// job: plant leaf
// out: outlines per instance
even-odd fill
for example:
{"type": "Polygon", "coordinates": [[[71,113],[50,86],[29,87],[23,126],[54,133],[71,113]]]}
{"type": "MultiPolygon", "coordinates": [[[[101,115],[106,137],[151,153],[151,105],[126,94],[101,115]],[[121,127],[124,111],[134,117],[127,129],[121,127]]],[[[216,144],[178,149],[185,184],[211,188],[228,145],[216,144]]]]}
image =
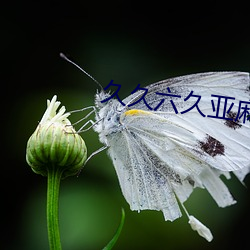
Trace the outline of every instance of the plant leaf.
{"type": "Polygon", "coordinates": [[[119,237],[123,227],[125,219],[125,212],[123,208],[122,209],[122,215],[121,219],[120,224],[115,234],[108,244],[102,249],[104,250],[111,250],[115,244],[119,237]]]}

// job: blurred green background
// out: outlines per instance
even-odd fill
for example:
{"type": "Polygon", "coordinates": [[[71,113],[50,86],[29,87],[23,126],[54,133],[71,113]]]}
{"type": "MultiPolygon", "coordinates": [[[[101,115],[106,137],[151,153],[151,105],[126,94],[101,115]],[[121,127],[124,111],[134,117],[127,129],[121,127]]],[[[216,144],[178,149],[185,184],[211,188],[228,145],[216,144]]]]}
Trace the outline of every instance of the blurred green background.
{"type": "MultiPolygon", "coordinates": [[[[103,2],[47,1],[37,2],[13,1],[1,5],[1,35],[2,137],[2,205],[1,249],[47,250],[48,246],[46,226],[46,178],[34,174],[25,161],[26,144],[29,137],[34,131],[46,108],[46,100],[56,94],[68,111],[92,105],[97,86],[93,81],[58,56],[61,51],[67,55],[105,86],[113,79],[114,83],[121,84],[120,98],[125,98],[139,83],[143,86],[170,77],[199,72],[226,70],[250,71],[249,20],[247,10],[244,6],[228,2],[226,7],[210,2],[201,6],[168,2],[147,2],[121,1],[103,2]]],[[[210,228],[215,238],[209,243],[192,231],[185,216],[173,222],[165,222],[161,212],[153,211],[132,212],[122,196],[114,168],[106,153],[102,152],[90,160],[79,177],[70,177],[62,181],[60,193],[60,225],[63,250],[102,249],[113,235],[119,223],[121,215],[121,206],[125,209],[126,215],[125,224],[121,235],[114,249],[193,249],[225,249],[233,245],[241,249],[248,249],[249,225],[249,189],[240,184],[234,177],[226,182],[237,201],[236,205],[223,209],[218,207],[205,190],[196,190],[186,203],[187,210],[210,228]]],[[[89,154],[102,146],[93,130],[82,134],[87,146],[89,154]]],[[[77,121],[82,114],[71,116],[71,121],[77,121]]],[[[250,176],[245,180],[246,186],[250,187],[250,176]]]]}

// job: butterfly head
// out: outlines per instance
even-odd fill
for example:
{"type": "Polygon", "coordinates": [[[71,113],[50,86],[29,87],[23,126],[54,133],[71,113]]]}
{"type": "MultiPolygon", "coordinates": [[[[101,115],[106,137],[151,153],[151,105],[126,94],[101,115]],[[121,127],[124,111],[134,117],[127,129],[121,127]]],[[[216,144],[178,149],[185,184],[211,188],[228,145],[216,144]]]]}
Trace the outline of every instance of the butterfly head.
{"type": "Polygon", "coordinates": [[[110,103],[113,103],[111,102],[115,99],[109,99],[110,95],[111,97],[110,93],[108,93],[103,90],[99,91],[97,89],[97,92],[95,96],[95,105],[97,109],[100,109],[104,107],[110,103]],[[110,100],[107,100],[108,99],[110,100]],[[105,101],[106,100],[108,101],[105,101]]]}

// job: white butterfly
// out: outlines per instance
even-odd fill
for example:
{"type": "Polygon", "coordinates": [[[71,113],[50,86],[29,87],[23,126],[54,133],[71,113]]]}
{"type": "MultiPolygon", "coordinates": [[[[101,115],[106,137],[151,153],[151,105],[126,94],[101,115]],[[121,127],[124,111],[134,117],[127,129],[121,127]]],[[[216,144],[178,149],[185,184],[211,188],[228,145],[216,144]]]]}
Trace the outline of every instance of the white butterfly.
{"type": "MultiPolygon", "coordinates": [[[[250,122],[246,116],[250,107],[250,91],[249,74],[242,72],[209,72],[173,78],[158,82],[145,87],[148,91],[144,99],[150,107],[160,107],[156,110],[150,110],[141,99],[145,91],[139,90],[123,100],[124,106],[117,99],[111,99],[106,102],[101,102],[111,96],[102,90],[96,94],[94,110],[83,119],[87,118],[94,111],[96,115],[96,122],[90,121],[85,124],[91,122],[95,131],[99,134],[99,139],[105,146],[91,155],[88,159],[98,152],[107,148],[117,173],[122,192],[130,206],[131,210],[161,210],[166,220],[173,221],[181,216],[180,204],[187,215],[192,229],[196,231],[210,242],[213,237],[209,229],[188,212],[183,204],[196,187],[205,188],[221,208],[236,203],[224,182],[220,178],[221,174],[230,179],[230,173],[234,174],[241,182],[250,171],[250,122]],[[181,98],[160,95],[155,93],[182,95],[181,98]],[[218,114],[214,106],[222,108],[218,114]],[[189,109],[188,112],[180,113],[189,109]]],[[[61,55],[65,59],[72,63],[99,84],[95,79],[70,60],[61,55]]]]}
{"type": "MultiPolygon", "coordinates": [[[[122,192],[132,210],[161,210],[166,220],[173,221],[182,215],[177,200],[183,205],[195,187],[206,188],[220,207],[224,207],[236,203],[226,186],[220,178],[220,174],[229,178],[232,171],[241,182],[250,170],[250,121],[218,119],[220,118],[203,117],[195,107],[187,113],[176,113],[170,100],[174,102],[177,109],[184,111],[196,103],[197,98],[186,100],[179,98],[164,96],[165,101],[156,112],[149,109],[142,100],[131,107],[127,107],[141,98],[144,92],[140,90],[123,100],[124,106],[117,99],[111,99],[104,103],[100,102],[110,96],[103,91],[96,94],[95,104],[96,108],[96,122],[93,128],[99,135],[100,140],[107,148],[117,173],[122,192]]],[[[145,98],[149,106],[154,107],[163,99],[163,95],[156,95],[156,92],[168,93],[167,88],[173,93],[187,97],[192,92],[201,97],[198,107],[203,114],[214,116],[211,99],[218,103],[219,98],[211,95],[232,97],[236,99],[220,98],[220,104],[222,109],[227,99],[226,111],[231,107],[230,112],[226,113],[226,118],[235,119],[239,110],[239,101],[250,101],[249,73],[235,72],[212,72],[206,73],[189,75],[165,80],[147,86],[148,92],[145,98]]],[[[188,214],[185,208],[192,228],[209,241],[212,240],[212,233],[196,219],[188,214]]],[[[216,114],[221,117],[222,113],[216,114]]]]}

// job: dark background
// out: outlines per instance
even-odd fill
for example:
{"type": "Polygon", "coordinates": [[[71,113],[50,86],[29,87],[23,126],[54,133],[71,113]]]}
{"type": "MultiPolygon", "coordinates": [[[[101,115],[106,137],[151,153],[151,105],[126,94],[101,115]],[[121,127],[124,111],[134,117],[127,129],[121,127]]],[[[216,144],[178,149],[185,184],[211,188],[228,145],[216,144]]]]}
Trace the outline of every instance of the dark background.
{"type": "MultiPolygon", "coordinates": [[[[105,86],[113,79],[115,83],[122,85],[120,95],[123,99],[140,83],[143,87],[153,82],[175,76],[199,72],[229,70],[249,71],[250,66],[249,19],[248,7],[238,2],[227,2],[227,5],[219,5],[216,1],[188,3],[156,2],[115,1],[69,2],[52,1],[30,2],[19,1],[1,4],[1,78],[2,96],[1,100],[2,164],[2,203],[1,243],[4,249],[33,249],[40,250],[48,249],[45,208],[46,204],[46,178],[33,173],[25,160],[26,144],[29,137],[34,131],[46,108],[46,99],[51,99],[55,93],[68,111],[92,105],[97,86],[92,80],[58,56],[62,51],[105,86]]],[[[62,181],[60,196],[60,224],[63,250],[100,249],[110,240],[120,222],[121,206],[125,208],[126,216],[125,225],[120,238],[114,249],[225,249],[233,245],[246,250],[249,233],[249,191],[234,178],[225,181],[238,202],[234,206],[222,209],[218,207],[205,190],[196,190],[186,203],[188,210],[210,228],[215,238],[210,244],[192,231],[185,216],[173,222],[165,222],[161,212],[153,211],[131,212],[121,193],[115,171],[104,151],[89,161],[79,177],[71,177],[62,181]]],[[[82,135],[87,145],[89,154],[101,146],[96,135],[90,131],[82,135]]],[[[246,186],[250,186],[249,175],[246,179],[246,186]]],[[[75,115],[70,120],[75,121],[80,118],[75,115]]]]}

